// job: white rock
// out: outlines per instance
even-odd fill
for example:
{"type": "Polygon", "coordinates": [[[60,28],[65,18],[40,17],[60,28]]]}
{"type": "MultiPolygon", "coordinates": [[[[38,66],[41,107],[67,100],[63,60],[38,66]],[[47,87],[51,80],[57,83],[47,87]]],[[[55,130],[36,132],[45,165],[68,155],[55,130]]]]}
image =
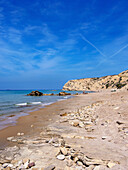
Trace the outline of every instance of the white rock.
{"type": "Polygon", "coordinates": [[[12,168],[13,166],[13,164],[8,164],[8,167],[12,168]]]}
{"type": "Polygon", "coordinates": [[[14,137],[13,135],[12,137],[8,137],[7,140],[10,141],[15,138],[14,137]]]}
{"type": "Polygon", "coordinates": [[[9,164],[7,163],[5,163],[2,165],[4,169],[5,168],[8,167],[9,164]]]}
{"type": "Polygon", "coordinates": [[[110,168],[111,168],[116,165],[115,163],[111,162],[110,162],[106,165],[110,168]]]}
{"type": "Polygon", "coordinates": [[[29,162],[30,161],[27,161],[24,165],[24,166],[27,170],[29,162]]]}
{"type": "Polygon", "coordinates": [[[62,160],[66,159],[65,158],[65,156],[61,154],[57,156],[57,159],[62,160]]]}
{"type": "Polygon", "coordinates": [[[61,151],[63,155],[67,155],[67,149],[63,147],[61,147],[60,150],[61,151]]]}

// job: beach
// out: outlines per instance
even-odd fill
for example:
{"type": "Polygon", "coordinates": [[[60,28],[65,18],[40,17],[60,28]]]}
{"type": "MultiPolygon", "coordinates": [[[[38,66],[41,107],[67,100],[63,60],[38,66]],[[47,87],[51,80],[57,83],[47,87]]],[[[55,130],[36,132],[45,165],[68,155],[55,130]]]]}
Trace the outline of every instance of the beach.
{"type": "Polygon", "coordinates": [[[80,169],[92,169],[96,170],[109,169],[116,169],[126,170],[128,163],[128,113],[128,95],[127,91],[116,90],[116,91],[107,90],[104,91],[76,96],[67,100],[59,101],[37,111],[32,112],[28,115],[19,118],[16,125],[11,127],[8,127],[0,131],[0,166],[5,169],[28,169],[26,168],[35,169],[63,169],[67,170],[80,169]]]}

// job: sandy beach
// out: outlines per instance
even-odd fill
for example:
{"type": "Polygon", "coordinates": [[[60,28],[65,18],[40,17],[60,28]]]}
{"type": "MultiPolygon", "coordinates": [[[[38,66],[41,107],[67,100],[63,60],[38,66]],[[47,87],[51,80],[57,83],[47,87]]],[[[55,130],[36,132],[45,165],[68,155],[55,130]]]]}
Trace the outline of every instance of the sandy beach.
{"type": "Polygon", "coordinates": [[[128,113],[128,95],[127,91],[122,91],[118,90],[114,92],[109,91],[105,91],[81,95],[62,101],[57,102],[37,111],[30,113],[30,115],[19,118],[16,126],[6,128],[0,131],[0,163],[1,169],[25,169],[29,168],[34,170],[37,169],[63,169],[68,170],[83,169],[96,170],[113,169],[118,170],[116,169],[126,170],[128,163],[128,113]]]}

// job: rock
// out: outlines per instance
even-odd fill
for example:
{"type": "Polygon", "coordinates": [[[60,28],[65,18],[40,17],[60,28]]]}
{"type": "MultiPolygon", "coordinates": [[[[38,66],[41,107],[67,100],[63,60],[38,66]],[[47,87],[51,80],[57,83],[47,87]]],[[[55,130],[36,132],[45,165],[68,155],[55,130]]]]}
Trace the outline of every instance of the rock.
{"type": "Polygon", "coordinates": [[[8,167],[12,168],[13,166],[13,164],[8,164],[8,167]]]}
{"type": "Polygon", "coordinates": [[[119,125],[124,124],[123,122],[117,121],[115,122],[119,125]]]}
{"type": "Polygon", "coordinates": [[[19,133],[18,131],[17,136],[23,136],[25,134],[23,133],[19,133]]]}
{"type": "Polygon", "coordinates": [[[54,170],[55,169],[55,165],[50,165],[47,167],[43,169],[45,170],[54,170]]]}
{"type": "Polygon", "coordinates": [[[8,167],[9,164],[7,163],[5,163],[1,166],[4,168],[8,167]]]}
{"type": "Polygon", "coordinates": [[[111,162],[110,162],[106,165],[110,168],[111,168],[116,165],[115,163],[111,162]]]}
{"type": "Polygon", "coordinates": [[[67,116],[67,115],[66,111],[65,113],[60,113],[60,116],[67,116]]]}
{"type": "Polygon", "coordinates": [[[57,159],[62,160],[66,159],[65,158],[65,156],[61,154],[57,156],[57,159]]]}
{"type": "Polygon", "coordinates": [[[100,170],[100,166],[96,166],[93,170],[100,170]]]}
{"type": "Polygon", "coordinates": [[[43,96],[43,93],[36,90],[37,91],[33,91],[30,93],[26,95],[28,96],[43,96]]]}
{"type": "Polygon", "coordinates": [[[29,167],[28,164],[29,166],[29,161],[27,161],[24,163],[24,167],[27,169],[29,167]]]}
{"type": "Polygon", "coordinates": [[[26,169],[24,165],[22,163],[18,168],[18,170],[25,170],[26,169]]]}
{"type": "Polygon", "coordinates": [[[79,160],[78,157],[75,157],[74,160],[75,163],[79,160]]]}
{"type": "Polygon", "coordinates": [[[24,165],[26,162],[28,162],[29,164],[30,160],[29,158],[24,158],[22,161],[24,165]]]}
{"type": "Polygon", "coordinates": [[[14,147],[10,147],[6,148],[6,151],[14,152],[19,150],[20,149],[16,146],[12,146],[14,147]]]}
{"type": "Polygon", "coordinates": [[[29,169],[30,168],[34,166],[35,166],[35,162],[32,162],[28,164],[29,169]]]}
{"type": "Polygon", "coordinates": [[[62,154],[66,156],[67,154],[68,153],[66,148],[62,147],[61,146],[60,150],[62,154]]]}
{"type": "Polygon", "coordinates": [[[59,95],[60,96],[71,95],[71,93],[64,92],[60,92],[59,95]]]}
{"type": "Polygon", "coordinates": [[[77,163],[79,166],[83,166],[83,163],[81,161],[77,161],[77,163]]]}
{"type": "Polygon", "coordinates": [[[14,136],[10,137],[7,138],[8,141],[12,141],[14,138],[14,136]]]}
{"type": "Polygon", "coordinates": [[[53,96],[54,94],[55,93],[52,93],[48,94],[42,94],[45,96],[53,96]]]}
{"type": "Polygon", "coordinates": [[[86,126],[81,122],[79,124],[79,128],[80,127],[82,128],[86,126]]]}
{"type": "Polygon", "coordinates": [[[70,167],[73,165],[73,161],[70,159],[68,160],[67,161],[67,166],[70,167]]]}
{"type": "Polygon", "coordinates": [[[71,125],[76,127],[79,126],[80,121],[78,120],[74,120],[69,122],[71,125]]]}

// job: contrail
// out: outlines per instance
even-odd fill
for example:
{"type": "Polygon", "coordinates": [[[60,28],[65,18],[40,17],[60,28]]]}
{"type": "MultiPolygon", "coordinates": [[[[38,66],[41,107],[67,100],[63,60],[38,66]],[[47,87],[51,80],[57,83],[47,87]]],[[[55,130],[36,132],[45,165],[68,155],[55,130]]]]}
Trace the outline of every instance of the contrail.
{"type": "Polygon", "coordinates": [[[126,45],[119,50],[115,53],[108,58],[111,58],[119,53],[124,50],[124,49],[128,47],[128,44],[126,45]]]}
{"type": "Polygon", "coordinates": [[[93,47],[103,56],[106,57],[106,55],[105,55],[93,44],[88,40],[81,34],[80,33],[81,38],[93,47]]]}
{"type": "MultiPolygon", "coordinates": [[[[81,34],[80,33],[81,38],[93,47],[103,56],[108,58],[109,59],[113,57],[118,54],[126,48],[128,47],[128,44],[127,44],[116,52],[112,55],[108,57],[101,52],[97,47],[88,40],[81,34]]],[[[102,60],[102,62],[103,62],[103,61],[102,60]]]]}

